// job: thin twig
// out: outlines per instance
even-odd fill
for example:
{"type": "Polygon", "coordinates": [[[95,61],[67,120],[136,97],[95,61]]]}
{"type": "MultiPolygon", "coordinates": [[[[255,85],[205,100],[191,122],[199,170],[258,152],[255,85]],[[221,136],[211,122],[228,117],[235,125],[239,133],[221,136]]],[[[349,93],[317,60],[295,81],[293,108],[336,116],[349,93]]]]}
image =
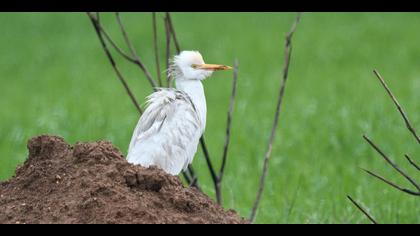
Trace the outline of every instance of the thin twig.
{"type": "Polygon", "coordinates": [[[409,181],[418,191],[418,192],[413,191],[400,187],[399,186],[372,172],[365,170],[366,172],[375,177],[379,179],[393,187],[399,190],[413,195],[420,196],[420,187],[414,179],[413,179],[407,174],[386,155],[376,144],[365,135],[363,135],[363,138],[381,155],[386,162],[390,165],[409,181]]]}
{"type": "MultiPolygon", "coordinates": [[[[137,64],[136,59],[129,55],[117,45],[107,32],[102,26],[99,22],[99,20],[95,20],[98,22],[98,26],[101,32],[105,38],[118,53],[127,60],[131,62],[137,64]]],[[[99,15],[99,13],[97,13],[96,19],[98,19],[99,15]]]]}
{"type": "Polygon", "coordinates": [[[411,124],[406,114],[403,109],[400,105],[396,98],[391,91],[384,80],[381,76],[377,70],[374,70],[375,75],[376,75],[380,82],[383,86],[392,100],[403,118],[407,128],[413,135],[419,144],[420,144],[420,138],[417,134],[414,128],[411,124]]]}
{"type": "MultiPolygon", "coordinates": [[[[169,69],[170,63],[170,47],[171,35],[169,27],[168,19],[167,14],[164,19],[165,30],[166,42],[166,71],[170,70],[169,69]]],[[[171,87],[172,85],[171,76],[167,75],[167,87],[171,87]]]]}
{"type": "Polygon", "coordinates": [[[166,15],[167,19],[170,32],[172,36],[172,38],[174,42],[177,54],[181,53],[180,52],[180,46],[176,36],[176,33],[174,27],[172,23],[172,20],[169,12],[166,12],[166,15]]]}
{"type": "Polygon", "coordinates": [[[420,166],[417,165],[408,155],[409,154],[405,154],[406,159],[408,160],[411,165],[415,167],[419,172],[420,170],[420,166]]]}
{"type": "Polygon", "coordinates": [[[373,172],[362,168],[362,170],[369,174],[370,175],[376,178],[393,187],[396,189],[411,195],[418,196],[420,195],[420,193],[415,192],[409,189],[408,189],[401,187],[394,183],[377,174],[373,172]]]}
{"type": "Polygon", "coordinates": [[[347,198],[362,212],[371,222],[371,223],[376,224],[378,224],[376,220],[365,210],[354,200],[348,195],[347,194],[347,198]]]}
{"type": "Polygon", "coordinates": [[[207,164],[208,168],[210,172],[211,176],[215,189],[216,191],[217,187],[217,182],[218,177],[217,176],[214,168],[212,164],[208,150],[205,142],[204,135],[200,138],[200,144],[203,151],[203,154],[207,164]]]}
{"type": "Polygon", "coordinates": [[[153,41],[155,58],[156,68],[157,77],[159,86],[162,87],[161,73],[160,70],[159,54],[158,43],[157,29],[156,14],[154,11],[152,14],[152,19],[153,37],[153,41]]]}
{"type": "Polygon", "coordinates": [[[277,104],[274,119],[268,144],[266,153],[264,159],[263,170],[260,178],[259,187],[257,193],[256,199],[253,206],[250,217],[250,222],[254,222],[265,184],[265,180],[267,175],[269,160],[271,155],[273,143],[274,141],[280,115],[285,88],[288,77],[288,73],[290,62],[292,46],[292,37],[296,29],[298,22],[299,24],[301,14],[298,13],[289,33],[287,35],[285,41],[284,64],[283,71],[282,82],[280,86],[277,104]]]}
{"type": "Polygon", "coordinates": [[[209,152],[208,153],[207,144],[206,146],[204,135],[200,138],[200,143],[203,154],[206,161],[207,166],[209,170],[214,187],[216,196],[218,196],[220,188],[218,186],[218,177],[212,163],[209,152]]]}
{"type": "MultiPolygon", "coordinates": [[[[146,77],[151,84],[153,88],[156,86],[153,86],[155,83],[150,75],[150,74],[147,69],[142,63],[139,58],[135,56],[136,54],[132,56],[129,55],[117,45],[104,28],[99,24],[99,20],[98,22],[98,26],[101,32],[105,38],[118,53],[127,60],[135,64],[140,67],[143,71],[145,73],[146,77]]],[[[96,13],[97,17],[98,19],[99,13],[96,13]]],[[[121,24],[122,25],[120,21],[119,22],[121,28],[121,24]]],[[[126,41],[126,35],[124,35],[125,39],[126,41]]],[[[132,45],[131,42],[130,45],[132,45]]]]}
{"type": "MultiPolygon", "coordinates": [[[[135,64],[141,68],[143,68],[147,71],[146,67],[136,58],[132,56],[129,55],[117,45],[101,24],[100,25],[98,20],[98,26],[102,33],[105,38],[118,53],[124,58],[134,64],[135,64]]],[[[154,85],[154,82],[149,73],[149,78],[145,71],[145,73],[146,77],[151,84],[154,89],[153,83],[154,85]]],[[[99,13],[96,13],[98,19],[99,16],[99,13]]]]}
{"type": "Polygon", "coordinates": [[[238,70],[238,60],[236,59],[234,63],[232,88],[229,106],[227,114],[227,119],[226,132],[223,152],[222,157],[222,162],[217,180],[217,186],[216,197],[217,201],[221,206],[222,202],[222,193],[221,189],[222,181],[224,174],[227,157],[228,150],[231,137],[231,130],[232,116],[235,102],[237,86],[238,70]]]}
{"type": "Polygon", "coordinates": [[[227,114],[227,118],[226,133],[224,146],[222,158],[222,163],[219,174],[219,178],[222,179],[224,172],[227,156],[230,138],[231,136],[231,128],[232,116],[235,102],[237,86],[238,62],[238,60],[235,60],[233,71],[233,78],[231,95],[230,99],[229,108],[227,114]]]}
{"type": "Polygon", "coordinates": [[[142,114],[143,112],[135,97],[131,91],[126,81],[123,76],[119,70],[115,61],[112,56],[112,55],[109,50],[103,37],[101,29],[99,25],[98,18],[93,15],[94,14],[88,13],[87,13],[94,27],[101,44],[105,53],[106,53],[107,57],[111,64],[117,76],[123,85],[126,91],[136,108],[139,113],[142,114]]]}
{"type": "Polygon", "coordinates": [[[151,85],[154,90],[157,86],[156,82],[153,79],[149,71],[146,67],[142,62],[135,49],[129,38],[124,26],[120,18],[119,13],[116,13],[116,18],[120,29],[123,35],[125,41],[131,52],[131,53],[135,60],[135,64],[137,64],[141,69],[145,75],[147,79],[151,85]]]}

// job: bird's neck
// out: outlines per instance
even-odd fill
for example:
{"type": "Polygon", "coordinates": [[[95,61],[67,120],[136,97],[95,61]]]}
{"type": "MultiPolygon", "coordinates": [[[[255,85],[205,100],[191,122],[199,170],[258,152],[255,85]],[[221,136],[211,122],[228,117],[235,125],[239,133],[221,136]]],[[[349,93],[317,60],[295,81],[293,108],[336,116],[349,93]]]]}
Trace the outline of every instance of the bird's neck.
{"type": "Polygon", "coordinates": [[[203,133],[206,122],[206,112],[207,112],[205,95],[203,86],[200,80],[177,80],[175,81],[176,85],[176,88],[181,91],[185,92],[191,99],[199,115],[201,121],[203,125],[203,133]]]}

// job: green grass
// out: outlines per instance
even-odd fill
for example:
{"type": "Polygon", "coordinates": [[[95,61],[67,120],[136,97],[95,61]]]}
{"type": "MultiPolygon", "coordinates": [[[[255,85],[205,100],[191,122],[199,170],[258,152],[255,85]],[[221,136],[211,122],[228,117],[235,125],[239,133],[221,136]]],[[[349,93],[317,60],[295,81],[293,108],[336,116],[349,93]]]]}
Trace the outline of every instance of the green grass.
{"type": "MultiPolygon", "coordinates": [[[[379,70],[407,112],[413,124],[420,130],[420,51],[419,14],[339,13],[306,13],[303,17],[295,35],[290,74],[265,191],[257,218],[257,223],[365,223],[369,222],[345,199],[348,193],[369,208],[378,221],[386,223],[420,223],[420,199],[399,192],[362,173],[359,167],[366,167],[407,186],[406,182],[379,158],[362,138],[364,132],[373,139],[401,166],[405,168],[416,178],[420,177],[404,160],[403,153],[409,153],[415,159],[420,157],[418,145],[407,130],[392,103],[372,73],[374,67],[379,70]]],[[[26,142],[32,136],[47,133],[61,136],[70,142],[106,139],[111,141],[125,153],[138,115],[117,79],[100,46],[97,37],[87,16],[81,13],[65,14],[21,14],[1,13],[0,18],[2,29],[0,63],[0,179],[5,180],[12,176],[17,165],[23,163],[27,155],[26,142]]],[[[233,123],[231,145],[224,183],[224,207],[236,209],[242,216],[248,216],[256,191],[264,154],[273,116],[282,67],[284,37],[294,19],[294,14],[276,13],[255,14],[245,13],[174,13],[172,16],[182,48],[199,50],[210,63],[232,64],[235,57],[240,61],[238,94],[233,123]]],[[[218,165],[222,151],[226,118],[232,73],[220,72],[205,82],[208,106],[207,143],[213,158],[218,165]]],[[[122,14],[128,30],[147,66],[154,68],[151,36],[151,16],[144,14],[122,14]]],[[[138,99],[142,101],[151,91],[144,77],[137,68],[119,59],[118,61],[138,99]]],[[[213,197],[212,185],[201,151],[193,161],[203,189],[213,197]]],[[[103,16],[104,24],[119,42],[123,43],[112,15],[103,16]]],[[[161,49],[164,49],[164,38],[160,36],[161,49]]],[[[161,24],[158,32],[164,33],[161,24]]]]}

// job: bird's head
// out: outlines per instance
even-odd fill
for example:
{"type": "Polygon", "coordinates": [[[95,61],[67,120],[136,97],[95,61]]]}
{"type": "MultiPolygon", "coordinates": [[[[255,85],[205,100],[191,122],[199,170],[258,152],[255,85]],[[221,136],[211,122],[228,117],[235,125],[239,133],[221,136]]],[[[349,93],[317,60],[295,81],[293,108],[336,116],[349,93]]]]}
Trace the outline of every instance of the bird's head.
{"type": "Polygon", "coordinates": [[[197,51],[182,51],[180,54],[175,56],[170,66],[168,71],[169,75],[172,79],[197,80],[203,80],[210,76],[214,71],[219,70],[227,70],[232,69],[232,67],[223,65],[211,64],[205,64],[202,55],[197,51]]]}

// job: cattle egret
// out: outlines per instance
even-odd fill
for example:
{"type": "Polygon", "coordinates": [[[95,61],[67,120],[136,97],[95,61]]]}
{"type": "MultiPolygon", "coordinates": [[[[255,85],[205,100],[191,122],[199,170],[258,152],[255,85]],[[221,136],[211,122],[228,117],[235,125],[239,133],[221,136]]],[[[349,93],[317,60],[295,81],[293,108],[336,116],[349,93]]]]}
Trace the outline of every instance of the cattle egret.
{"type": "Polygon", "coordinates": [[[176,85],[176,89],[170,88],[158,88],[156,92],[147,97],[147,107],[136,126],[129,146],[127,158],[128,162],[145,167],[156,166],[162,169],[166,172],[172,175],[177,175],[183,170],[185,170],[192,161],[197,149],[200,138],[205,130],[207,110],[204,89],[201,81],[209,77],[215,70],[228,70],[233,68],[223,65],[209,64],[205,64],[201,54],[196,51],[184,51],[176,55],[168,70],[168,76],[174,80],[176,85]]]}

